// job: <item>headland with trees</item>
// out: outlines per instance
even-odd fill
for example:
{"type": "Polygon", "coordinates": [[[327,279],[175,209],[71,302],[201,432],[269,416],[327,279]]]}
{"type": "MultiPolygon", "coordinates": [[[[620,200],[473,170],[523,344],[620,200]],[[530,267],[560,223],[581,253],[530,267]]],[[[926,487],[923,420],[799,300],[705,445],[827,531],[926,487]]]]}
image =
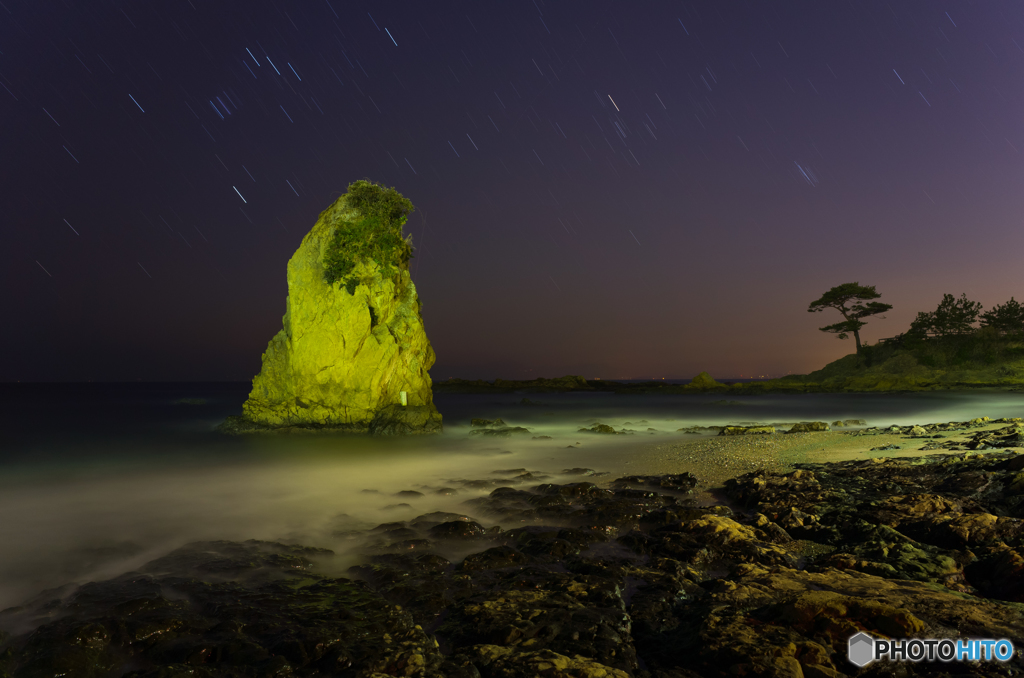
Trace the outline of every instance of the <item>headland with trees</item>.
{"type": "Polygon", "coordinates": [[[818,329],[844,339],[854,336],[855,351],[813,372],[762,381],[726,383],[716,381],[703,372],[688,385],[661,382],[627,383],[603,380],[588,380],[580,376],[524,381],[497,380],[493,382],[454,379],[434,383],[435,392],[606,391],[633,393],[677,393],[719,391],[739,394],[821,392],[869,392],[974,389],[979,388],[1024,389],[1024,305],[1012,298],[985,311],[981,303],[946,293],[934,311],[920,311],[906,332],[869,344],[861,341],[860,331],[872,317],[880,316],[894,307],[878,300],[882,295],[873,287],[853,282],[833,287],[808,305],[808,312],[838,311],[843,320],[818,329]]]}

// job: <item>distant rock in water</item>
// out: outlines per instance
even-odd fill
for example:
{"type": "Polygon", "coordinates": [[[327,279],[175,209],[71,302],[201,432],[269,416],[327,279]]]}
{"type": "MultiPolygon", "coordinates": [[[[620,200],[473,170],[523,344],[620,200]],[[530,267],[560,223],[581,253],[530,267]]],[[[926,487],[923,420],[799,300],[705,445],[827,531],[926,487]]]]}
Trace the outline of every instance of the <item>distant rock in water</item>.
{"type": "Polygon", "coordinates": [[[845,420],[839,420],[832,422],[831,426],[832,428],[855,427],[866,426],[867,424],[866,420],[862,419],[849,419],[845,420]]]}
{"type": "MultiPolygon", "coordinates": [[[[540,378],[524,381],[497,379],[492,382],[481,380],[469,380],[454,378],[439,382],[434,385],[435,391],[450,393],[474,393],[526,391],[539,392],[592,391],[597,390],[597,385],[603,384],[599,381],[589,382],[583,377],[578,375],[568,375],[554,379],[540,378]]],[[[531,402],[524,398],[521,404],[542,404],[531,402]]]]}
{"type": "Polygon", "coordinates": [[[505,422],[500,418],[493,420],[478,418],[473,418],[471,421],[471,427],[476,428],[502,427],[506,426],[505,422]]]}
{"type": "Polygon", "coordinates": [[[690,386],[697,389],[703,390],[723,388],[725,385],[718,382],[711,377],[708,372],[704,371],[692,379],[690,386]]]}
{"type": "Polygon", "coordinates": [[[401,234],[406,214],[413,206],[395,191],[362,181],[349,185],[349,191],[322,213],[287,265],[288,295],[282,329],[270,341],[241,417],[231,417],[220,429],[232,433],[268,430],[323,429],[380,434],[434,433],[442,430],[441,416],[433,403],[429,370],[436,358],[425,332],[417,293],[407,268],[412,246],[401,234]]]}
{"type": "Polygon", "coordinates": [[[580,433],[613,434],[621,434],[624,432],[615,431],[613,427],[607,424],[595,423],[591,428],[581,428],[577,431],[580,433]]]}

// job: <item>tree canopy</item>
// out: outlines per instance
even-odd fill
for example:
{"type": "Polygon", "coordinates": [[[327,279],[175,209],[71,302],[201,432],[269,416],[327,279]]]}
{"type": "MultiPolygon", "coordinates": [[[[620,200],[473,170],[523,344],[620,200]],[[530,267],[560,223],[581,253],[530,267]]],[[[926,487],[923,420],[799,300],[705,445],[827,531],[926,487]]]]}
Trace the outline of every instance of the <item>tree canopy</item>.
{"type": "Polygon", "coordinates": [[[808,312],[820,312],[831,307],[842,314],[844,321],[820,328],[820,331],[837,334],[839,339],[846,339],[852,333],[855,338],[857,352],[861,353],[860,329],[867,324],[862,318],[880,314],[892,309],[892,305],[869,300],[880,298],[881,294],[876,291],[874,286],[861,286],[857,281],[833,287],[809,305],[808,312]]]}
{"type": "MultiPolygon", "coordinates": [[[[911,332],[937,335],[943,337],[969,334],[975,331],[974,325],[978,320],[982,307],[980,302],[969,301],[964,292],[959,299],[950,294],[944,294],[942,300],[935,311],[929,313],[919,312],[916,318],[911,325],[911,332]]],[[[1009,312],[1003,312],[1000,317],[1005,317],[1009,312]]]]}
{"type": "Polygon", "coordinates": [[[371,261],[377,264],[382,276],[395,275],[401,266],[407,265],[412,256],[411,236],[403,236],[403,227],[407,220],[407,214],[414,210],[412,203],[395,189],[364,180],[359,180],[349,185],[346,200],[348,206],[358,210],[361,216],[358,220],[342,222],[336,226],[327,250],[324,255],[324,278],[330,284],[341,283],[352,295],[358,282],[353,273],[356,266],[360,261],[371,261]]]}
{"type": "Polygon", "coordinates": [[[989,311],[980,314],[981,326],[986,327],[991,327],[1003,334],[1019,334],[1024,332],[1024,306],[1011,297],[1009,301],[1001,305],[996,305],[989,311]]]}

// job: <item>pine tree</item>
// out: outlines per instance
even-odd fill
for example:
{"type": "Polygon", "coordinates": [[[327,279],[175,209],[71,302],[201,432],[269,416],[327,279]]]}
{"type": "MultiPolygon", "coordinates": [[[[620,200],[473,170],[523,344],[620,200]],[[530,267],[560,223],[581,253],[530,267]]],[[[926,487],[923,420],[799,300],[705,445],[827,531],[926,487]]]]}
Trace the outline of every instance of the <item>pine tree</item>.
{"type": "Polygon", "coordinates": [[[818,300],[809,303],[808,312],[820,312],[828,308],[838,310],[844,317],[843,321],[819,329],[824,332],[837,334],[839,339],[845,339],[852,333],[855,339],[858,355],[862,348],[859,331],[867,323],[860,319],[883,313],[891,309],[892,305],[868,300],[880,298],[874,286],[860,286],[857,282],[841,284],[825,292],[818,300]]]}

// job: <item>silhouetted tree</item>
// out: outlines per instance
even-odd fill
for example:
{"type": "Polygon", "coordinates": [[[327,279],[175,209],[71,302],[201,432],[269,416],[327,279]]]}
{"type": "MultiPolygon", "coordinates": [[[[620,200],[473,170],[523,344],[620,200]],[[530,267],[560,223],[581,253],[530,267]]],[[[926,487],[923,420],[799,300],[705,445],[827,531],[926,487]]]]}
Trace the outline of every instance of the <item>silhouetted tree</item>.
{"type": "Polygon", "coordinates": [[[837,334],[839,339],[846,339],[850,333],[854,335],[857,353],[861,353],[861,343],[858,331],[866,324],[862,318],[883,313],[891,309],[892,305],[868,300],[880,298],[874,286],[861,286],[857,282],[841,284],[825,292],[818,300],[809,303],[808,312],[819,312],[829,308],[837,310],[843,315],[844,321],[820,328],[821,331],[837,334]]]}
{"type": "Polygon", "coordinates": [[[982,307],[981,303],[968,300],[965,293],[958,299],[949,294],[945,294],[936,311],[929,313],[919,312],[915,320],[911,325],[911,332],[933,334],[941,337],[970,334],[975,331],[974,324],[978,319],[982,307]]]}
{"type": "Polygon", "coordinates": [[[986,327],[991,327],[1003,334],[1018,334],[1024,332],[1024,306],[1012,298],[1004,304],[994,306],[990,311],[980,314],[981,326],[986,327]]]}

